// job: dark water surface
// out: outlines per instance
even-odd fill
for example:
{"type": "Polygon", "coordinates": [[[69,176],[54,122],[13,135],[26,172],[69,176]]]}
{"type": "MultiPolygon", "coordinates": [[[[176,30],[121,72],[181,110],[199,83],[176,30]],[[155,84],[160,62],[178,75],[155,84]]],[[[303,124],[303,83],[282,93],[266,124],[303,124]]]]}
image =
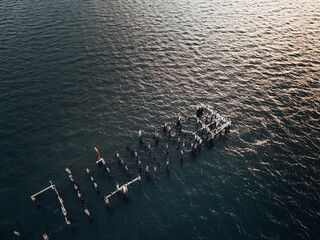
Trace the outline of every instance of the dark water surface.
{"type": "MultiPolygon", "coordinates": [[[[48,227],[51,239],[320,239],[320,234],[320,80],[320,2],[316,0],[239,0],[188,1],[120,0],[114,1],[84,0],[0,0],[0,239],[12,239],[14,230],[20,231],[26,239],[40,239],[48,227]],[[179,110],[184,117],[191,113],[198,102],[209,104],[225,116],[231,118],[233,124],[229,135],[217,141],[213,148],[205,147],[197,159],[186,153],[184,165],[180,167],[179,157],[170,144],[171,174],[164,172],[164,157],[153,147],[153,153],[162,164],[158,173],[158,179],[148,180],[143,177],[142,188],[137,184],[130,186],[130,199],[126,203],[120,195],[111,199],[112,213],[107,211],[102,200],[98,198],[84,171],[88,166],[104,194],[113,191],[115,181],[122,183],[128,180],[113,156],[117,149],[126,158],[126,145],[138,148],[137,131],[144,128],[146,141],[151,141],[152,133],[166,121],[174,121],[179,110]],[[68,211],[74,222],[74,231],[65,224],[57,199],[53,191],[44,192],[41,201],[44,211],[39,211],[31,200],[30,195],[49,185],[48,180],[54,181],[63,196],[68,211]],[[65,171],[64,167],[69,167],[80,186],[94,220],[90,222],[83,211],[65,171]],[[110,166],[113,178],[109,179],[95,164],[94,146],[98,147],[110,166]]],[[[132,177],[137,175],[136,163],[127,158],[132,177]]],[[[152,164],[152,160],[144,156],[143,165],[152,164]]]]}

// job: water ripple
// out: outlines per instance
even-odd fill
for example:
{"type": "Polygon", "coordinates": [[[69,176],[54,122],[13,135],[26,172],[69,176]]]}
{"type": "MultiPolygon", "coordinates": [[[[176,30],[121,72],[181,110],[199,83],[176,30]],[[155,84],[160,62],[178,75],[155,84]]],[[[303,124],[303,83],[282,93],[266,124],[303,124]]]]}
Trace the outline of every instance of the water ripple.
{"type": "MultiPolygon", "coordinates": [[[[317,0],[204,1],[172,0],[158,1],[135,0],[121,1],[14,1],[2,0],[0,4],[0,113],[0,149],[1,157],[0,180],[0,199],[4,206],[1,211],[0,237],[10,238],[12,231],[18,229],[31,239],[37,239],[46,229],[38,222],[46,222],[56,239],[122,239],[127,238],[178,239],[277,239],[292,238],[315,239],[319,237],[320,211],[318,201],[320,194],[319,166],[320,72],[320,8],[317,0]],[[91,225],[84,221],[78,203],[71,198],[72,192],[63,171],[66,165],[71,166],[82,182],[84,167],[95,168],[92,147],[97,145],[115,170],[119,168],[112,160],[116,148],[124,154],[127,145],[137,146],[136,132],[143,128],[149,141],[153,132],[165,121],[174,121],[177,112],[187,117],[198,102],[205,102],[232,119],[233,125],[230,135],[219,140],[213,148],[205,147],[197,159],[188,156],[182,169],[171,155],[173,166],[171,175],[167,176],[162,167],[158,180],[144,182],[142,189],[135,188],[128,204],[116,199],[115,211],[110,214],[103,214],[101,201],[90,194],[90,186],[83,180],[83,190],[87,192],[89,207],[97,217],[97,221],[91,225]],[[54,180],[66,197],[78,228],[73,234],[64,226],[54,200],[48,195],[44,196],[45,215],[36,212],[28,196],[41,187],[49,179],[54,180]]],[[[96,171],[97,178],[107,192],[114,186],[96,171]]],[[[115,177],[122,181],[127,179],[116,170],[115,177]]]]}

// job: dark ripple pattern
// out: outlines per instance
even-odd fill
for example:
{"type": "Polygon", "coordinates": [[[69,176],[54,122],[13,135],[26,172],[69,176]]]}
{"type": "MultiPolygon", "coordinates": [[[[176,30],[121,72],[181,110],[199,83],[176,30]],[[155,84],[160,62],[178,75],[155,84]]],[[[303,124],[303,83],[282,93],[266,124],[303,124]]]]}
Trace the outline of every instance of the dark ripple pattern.
{"type": "MultiPolygon", "coordinates": [[[[53,239],[318,239],[320,235],[320,169],[319,164],[320,150],[320,5],[318,0],[257,0],[195,1],[183,0],[69,1],[63,0],[41,1],[1,0],[0,5],[0,200],[0,239],[11,239],[13,230],[19,230],[27,239],[40,239],[47,225],[53,239]],[[165,121],[174,120],[177,113],[187,116],[198,102],[208,103],[234,121],[231,134],[217,143],[213,149],[205,149],[196,160],[188,156],[182,169],[174,158],[172,172],[169,177],[160,169],[159,180],[144,182],[141,189],[133,187],[128,204],[119,199],[115,200],[115,210],[112,214],[102,211],[104,205],[95,195],[82,170],[86,167],[93,169],[96,180],[110,193],[112,185],[94,165],[93,146],[97,146],[114,169],[119,169],[112,157],[116,148],[124,155],[126,145],[137,145],[136,132],[141,129],[150,134],[165,121]],[[55,196],[48,193],[43,196],[44,212],[37,211],[28,196],[44,186],[49,179],[54,180],[64,197],[77,229],[73,233],[64,224],[55,196]],[[68,165],[79,181],[95,221],[90,224],[84,216],[64,171],[68,165]]],[[[125,181],[123,174],[118,171],[116,178],[125,181]]]]}

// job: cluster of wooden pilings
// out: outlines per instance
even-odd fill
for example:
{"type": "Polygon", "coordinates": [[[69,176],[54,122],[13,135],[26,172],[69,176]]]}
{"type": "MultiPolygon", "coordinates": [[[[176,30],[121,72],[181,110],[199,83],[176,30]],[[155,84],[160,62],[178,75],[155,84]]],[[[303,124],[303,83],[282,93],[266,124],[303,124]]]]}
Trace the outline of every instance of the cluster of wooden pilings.
{"type": "MultiPolygon", "coordinates": [[[[196,113],[184,118],[178,113],[176,122],[172,124],[165,122],[160,131],[156,129],[152,136],[152,141],[148,142],[143,130],[138,130],[138,147],[134,148],[128,146],[126,150],[131,156],[130,160],[125,160],[118,151],[114,155],[118,164],[129,177],[130,170],[128,166],[131,158],[136,163],[137,177],[132,178],[121,186],[117,182],[114,190],[108,194],[101,196],[101,190],[95,180],[91,171],[87,167],[85,171],[95,190],[102,199],[107,207],[111,208],[110,198],[118,193],[122,193],[125,198],[128,198],[128,187],[139,180],[141,186],[141,177],[152,178],[159,170],[162,164],[166,172],[170,175],[170,165],[169,155],[179,159],[182,165],[186,153],[196,157],[206,143],[212,143],[221,136],[227,134],[230,130],[231,120],[225,118],[214,110],[201,103],[196,106],[196,113]],[[143,153],[145,158],[151,159],[151,163],[143,162],[141,156],[138,152],[139,148],[143,153]],[[165,162],[161,163],[157,154],[163,154],[165,158],[165,162]]],[[[31,198],[38,206],[39,203],[37,197],[42,193],[50,189],[54,191],[57,197],[61,207],[61,211],[67,225],[72,225],[72,221],[65,207],[64,202],[55,184],[50,181],[50,185],[42,190],[32,195],[31,198]]],[[[71,182],[81,203],[84,212],[91,220],[92,217],[80,189],[79,185],[75,180],[69,168],[65,168],[71,182]]],[[[110,169],[108,161],[101,157],[98,148],[94,147],[96,155],[96,163],[103,169],[106,174],[110,176],[112,169],[110,169]]],[[[49,235],[47,232],[42,235],[45,240],[49,240],[49,235]]],[[[20,233],[15,230],[14,235],[21,237],[20,233]]]]}

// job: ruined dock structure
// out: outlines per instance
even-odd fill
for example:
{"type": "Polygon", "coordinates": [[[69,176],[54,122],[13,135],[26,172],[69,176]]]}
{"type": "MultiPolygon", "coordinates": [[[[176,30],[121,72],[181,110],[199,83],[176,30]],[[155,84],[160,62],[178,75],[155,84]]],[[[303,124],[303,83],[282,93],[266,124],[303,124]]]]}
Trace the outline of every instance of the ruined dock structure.
{"type": "MultiPolygon", "coordinates": [[[[89,180],[99,196],[104,202],[105,206],[110,210],[111,206],[110,200],[116,193],[122,193],[125,199],[129,197],[128,191],[128,187],[136,182],[140,182],[140,187],[142,178],[151,178],[158,175],[161,165],[163,165],[166,173],[170,174],[171,166],[177,166],[171,163],[179,158],[181,165],[188,154],[196,158],[202,149],[212,146],[214,142],[224,135],[230,132],[231,120],[224,117],[215,110],[201,103],[196,106],[195,113],[185,117],[177,114],[176,122],[171,123],[165,122],[161,128],[155,130],[151,139],[147,137],[143,130],[138,130],[138,140],[136,146],[132,147],[127,146],[127,148],[123,155],[116,151],[113,158],[108,159],[101,157],[98,147],[93,147],[96,156],[95,163],[99,168],[103,170],[107,176],[111,176],[112,170],[110,166],[112,162],[117,162],[122,171],[127,177],[128,181],[121,185],[116,181],[114,185],[114,189],[107,193],[106,189],[100,188],[94,178],[92,173],[88,167],[83,172],[88,175],[89,180]],[[130,156],[125,157],[125,154],[130,156]]],[[[38,206],[39,202],[37,196],[46,191],[52,189],[56,194],[61,207],[62,214],[67,225],[73,225],[64,205],[64,202],[56,186],[50,180],[50,185],[30,197],[38,206]]],[[[65,168],[72,185],[81,203],[81,207],[85,214],[92,220],[91,214],[80,190],[80,186],[75,180],[69,168],[65,168]]],[[[49,239],[49,234],[47,233],[43,234],[43,239],[49,239]]]]}

